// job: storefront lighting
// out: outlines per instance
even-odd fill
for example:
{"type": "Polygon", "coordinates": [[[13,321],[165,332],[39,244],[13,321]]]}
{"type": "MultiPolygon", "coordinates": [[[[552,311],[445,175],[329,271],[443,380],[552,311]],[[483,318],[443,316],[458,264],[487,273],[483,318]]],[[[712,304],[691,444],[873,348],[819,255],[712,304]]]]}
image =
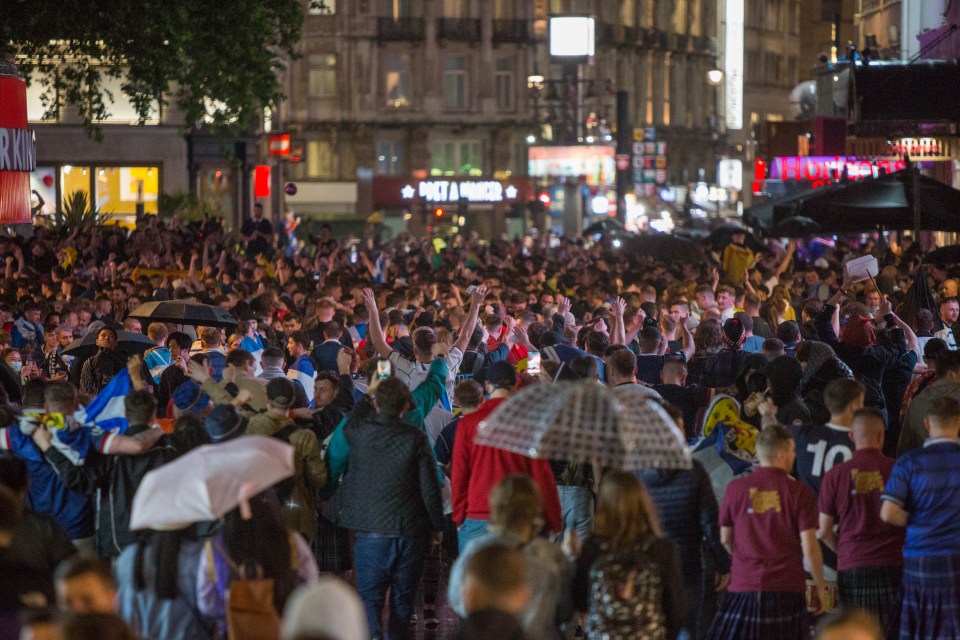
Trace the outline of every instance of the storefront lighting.
{"type": "Polygon", "coordinates": [[[723,82],[724,76],[724,72],[719,69],[712,69],[707,72],[707,79],[708,83],[712,86],[719,86],[723,82]]]}
{"type": "Polygon", "coordinates": [[[63,168],[64,174],[70,174],[72,170],[73,167],[70,165],[65,165],[63,168]]]}
{"type": "Polygon", "coordinates": [[[408,212],[403,215],[403,219],[406,221],[408,221],[412,219],[412,214],[408,212]]]}
{"type": "Polygon", "coordinates": [[[465,217],[463,216],[459,216],[458,220],[458,224],[462,227],[465,223],[465,217]]]}
{"type": "Polygon", "coordinates": [[[536,142],[536,138],[534,135],[530,134],[526,136],[526,142],[529,144],[533,144],[536,142]]]}

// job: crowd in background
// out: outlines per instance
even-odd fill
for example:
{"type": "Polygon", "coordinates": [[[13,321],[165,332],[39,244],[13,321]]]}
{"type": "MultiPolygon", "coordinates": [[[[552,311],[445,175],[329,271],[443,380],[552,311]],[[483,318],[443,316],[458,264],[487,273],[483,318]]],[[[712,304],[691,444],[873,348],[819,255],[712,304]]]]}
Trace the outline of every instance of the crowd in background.
{"type": "Polygon", "coordinates": [[[924,254],[908,237],[895,244],[879,236],[765,241],[760,249],[735,230],[722,250],[696,260],[658,261],[630,250],[629,242],[536,235],[482,242],[475,236],[359,240],[276,230],[258,208],[241,229],[228,234],[215,219],[192,223],[146,215],[133,231],[101,226],[87,238],[36,228],[30,237],[0,237],[0,546],[0,637],[96,638],[246,638],[272,612],[282,638],[409,639],[417,626],[438,632],[442,607],[451,607],[461,619],[455,638],[806,639],[820,614],[819,638],[958,638],[960,632],[960,489],[951,475],[960,465],[960,358],[955,337],[960,268],[922,262],[924,254]],[[473,442],[484,420],[526,386],[564,380],[590,385],[644,385],[698,452],[706,438],[750,469],[707,468],[696,454],[692,470],[594,468],[576,460],[538,460],[473,442]],[[294,448],[295,475],[217,519],[170,529],[134,529],[130,522],[133,500],[145,475],[205,445],[217,446],[253,435],[280,439],[294,448]],[[221,307],[236,321],[226,327],[154,321],[133,312],[144,303],[186,300],[221,307]],[[237,593],[257,577],[271,582],[270,610],[245,629],[234,621],[237,593]],[[122,399],[126,425],[116,432],[86,418],[119,376],[131,379],[122,399]],[[875,277],[854,281],[843,265],[872,254],[881,266],[875,277]],[[724,437],[712,418],[729,406],[724,437]],[[71,347],[85,338],[95,345],[84,352],[71,347]],[[918,303],[920,290],[933,292],[933,302],[918,303]]]}

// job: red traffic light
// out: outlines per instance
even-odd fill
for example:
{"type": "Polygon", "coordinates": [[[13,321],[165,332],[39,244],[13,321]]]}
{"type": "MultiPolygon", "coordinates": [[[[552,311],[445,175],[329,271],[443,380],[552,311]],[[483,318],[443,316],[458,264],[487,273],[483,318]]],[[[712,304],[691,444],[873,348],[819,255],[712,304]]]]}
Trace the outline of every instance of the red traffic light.
{"type": "Polygon", "coordinates": [[[538,199],[545,207],[549,207],[551,202],[551,198],[548,192],[544,191],[538,195],[538,199]]]}
{"type": "Polygon", "coordinates": [[[434,210],[434,216],[439,219],[443,217],[444,215],[444,209],[441,207],[436,207],[434,210]]]}

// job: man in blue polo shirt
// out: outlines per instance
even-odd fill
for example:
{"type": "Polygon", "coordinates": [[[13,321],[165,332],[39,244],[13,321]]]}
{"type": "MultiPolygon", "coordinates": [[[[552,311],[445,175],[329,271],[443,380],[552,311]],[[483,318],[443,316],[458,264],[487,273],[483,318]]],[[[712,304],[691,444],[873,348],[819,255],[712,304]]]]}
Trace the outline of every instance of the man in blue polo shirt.
{"type": "Polygon", "coordinates": [[[890,524],[906,528],[901,607],[893,613],[890,629],[900,628],[899,638],[960,638],[960,535],[960,483],[956,483],[956,471],[960,466],[960,403],[949,397],[939,397],[932,402],[924,419],[929,436],[922,448],[907,452],[895,464],[882,497],[881,519],[890,524]]]}

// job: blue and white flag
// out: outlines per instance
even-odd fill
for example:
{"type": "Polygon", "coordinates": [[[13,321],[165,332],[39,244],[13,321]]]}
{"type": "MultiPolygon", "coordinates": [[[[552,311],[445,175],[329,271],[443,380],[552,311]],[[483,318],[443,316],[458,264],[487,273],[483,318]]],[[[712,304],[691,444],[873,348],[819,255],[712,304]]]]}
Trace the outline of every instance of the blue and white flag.
{"type": "Polygon", "coordinates": [[[254,357],[254,375],[257,376],[263,371],[260,362],[264,346],[260,337],[258,334],[254,334],[254,337],[244,336],[239,344],[239,348],[248,352],[254,357]]]}
{"type": "Polygon", "coordinates": [[[125,413],[124,401],[126,397],[132,390],[132,386],[128,371],[124,368],[112,378],[105,388],[84,407],[78,410],[75,416],[78,422],[91,426],[95,426],[106,432],[124,433],[128,425],[125,413]]]}
{"type": "Polygon", "coordinates": [[[314,409],[314,381],[316,377],[316,372],[311,359],[306,354],[298,358],[289,368],[287,372],[287,377],[292,380],[299,383],[305,392],[310,409],[314,409]]]}
{"type": "Polygon", "coordinates": [[[159,384],[162,372],[171,364],[171,355],[168,347],[160,347],[149,350],[144,357],[144,361],[148,368],[155,384],[159,384]]]}
{"type": "Polygon", "coordinates": [[[124,367],[88,405],[77,410],[72,418],[77,422],[64,428],[55,429],[52,445],[76,465],[83,465],[86,457],[91,448],[101,453],[110,453],[111,447],[116,437],[127,430],[128,424],[125,414],[124,400],[132,388],[128,372],[124,367]]]}

